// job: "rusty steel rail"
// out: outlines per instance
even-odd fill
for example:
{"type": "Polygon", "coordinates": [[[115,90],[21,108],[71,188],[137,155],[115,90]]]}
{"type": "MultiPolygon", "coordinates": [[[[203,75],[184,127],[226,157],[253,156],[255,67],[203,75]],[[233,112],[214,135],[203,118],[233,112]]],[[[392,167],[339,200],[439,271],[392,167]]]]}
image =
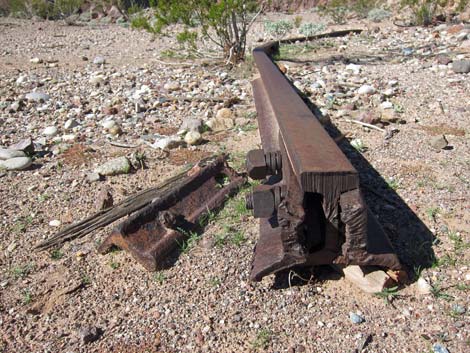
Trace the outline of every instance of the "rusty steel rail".
{"type": "Polygon", "coordinates": [[[251,273],[252,280],[260,280],[263,276],[299,265],[339,264],[376,265],[391,269],[400,269],[401,265],[385,233],[365,204],[360,190],[358,173],[293,87],[271,59],[271,55],[278,51],[279,42],[272,42],[254,49],[253,56],[260,75],[252,83],[263,149],[250,151],[247,155],[247,170],[250,177],[264,181],[261,185],[254,187],[252,192],[247,198],[247,207],[251,208],[255,217],[260,218],[260,235],[255,250],[251,273]]]}

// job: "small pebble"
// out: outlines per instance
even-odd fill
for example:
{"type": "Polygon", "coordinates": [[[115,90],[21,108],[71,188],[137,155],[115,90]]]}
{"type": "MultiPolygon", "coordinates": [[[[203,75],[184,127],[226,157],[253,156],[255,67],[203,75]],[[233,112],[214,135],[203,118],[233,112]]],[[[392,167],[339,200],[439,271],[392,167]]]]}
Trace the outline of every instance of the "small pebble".
{"type": "Polygon", "coordinates": [[[55,219],[56,220],[52,220],[49,222],[49,226],[54,227],[58,227],[62,224],[61,223],[60,221],[55,219]]]}
{"type": "Polygon", "coordinates": [[[363,323],[366,320],[363,317],[355,313],[351,312],[349,313],[349,317],[352,323],[357,324],[363,323]]]}

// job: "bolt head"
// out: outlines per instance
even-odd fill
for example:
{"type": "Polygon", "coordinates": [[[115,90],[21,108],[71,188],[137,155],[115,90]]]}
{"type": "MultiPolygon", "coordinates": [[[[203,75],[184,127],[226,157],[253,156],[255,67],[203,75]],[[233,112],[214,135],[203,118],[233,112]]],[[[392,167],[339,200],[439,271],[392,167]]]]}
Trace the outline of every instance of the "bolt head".
{"type": "Polygon", "coordinates": [[[264,151],[260,149],[252,150],[247,153],[246,162],[246,169],[248,174],[250,178],[257,180],[261,180],[266,178],[267,174],[267,168],[264,151]]]}
{"type": "Polygon", "coordinates": [[[259,185],[254,187],[252,192],[252,196],[253,214],[255,218],[269,218],[274,212],[275,208],[275,204],[274,195],[271,189],[271,186],[267,185],[259,185]]]}

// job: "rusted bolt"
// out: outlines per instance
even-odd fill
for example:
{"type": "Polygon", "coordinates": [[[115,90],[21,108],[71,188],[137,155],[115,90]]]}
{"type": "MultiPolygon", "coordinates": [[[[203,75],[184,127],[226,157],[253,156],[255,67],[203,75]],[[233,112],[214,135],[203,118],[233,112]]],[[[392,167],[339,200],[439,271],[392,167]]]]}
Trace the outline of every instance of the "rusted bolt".
{"type": "Polygon", "coordinates": [[[264,151],[260,149],[252,150],[248,152],[246,160],[246,167],[248,175],[253,179],[258,180],[265,179],[267,175],[273,175],[277,174],[281,171],[282,165],[282,157],[280,152],[270,152],[264,153],[264,151]]]}
{"type": "Polygon", "coordinates": [[[259,185],[254,187],[251,193],[247,195],[246,200],[246,207],[253,210],[253,216],[256,218],[266,218],[270,217],[278,206],[281,201],[281,188],[278,186],[263,185],[259,185]]]}

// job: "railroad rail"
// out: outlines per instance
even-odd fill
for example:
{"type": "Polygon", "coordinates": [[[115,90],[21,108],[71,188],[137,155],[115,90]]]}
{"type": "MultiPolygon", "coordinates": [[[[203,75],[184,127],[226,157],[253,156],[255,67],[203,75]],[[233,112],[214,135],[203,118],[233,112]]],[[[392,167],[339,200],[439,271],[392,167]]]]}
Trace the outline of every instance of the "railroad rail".
{"type": "Polygon", "coordinates": [[[255,248],[251,272],[251,280],[260,281],[264,276],[294,267],[327,264],[375,265],[394,270],[401,270],[401,265],[386,234],[366,205],[359,187],[359,174],[324,128],[318,119],[304,102],[295,89],[271,58],[279,50],[279,42],[271,42],[254,49],[253,56],[260,75],[252,84],[262,145],[262,149],[250,151],[247,155],[246,164],[248,175],[254,179],[263,180],[262,184],[255,187],[247,198],[247,206],[260,221],[259,239],[255,248]]]}

